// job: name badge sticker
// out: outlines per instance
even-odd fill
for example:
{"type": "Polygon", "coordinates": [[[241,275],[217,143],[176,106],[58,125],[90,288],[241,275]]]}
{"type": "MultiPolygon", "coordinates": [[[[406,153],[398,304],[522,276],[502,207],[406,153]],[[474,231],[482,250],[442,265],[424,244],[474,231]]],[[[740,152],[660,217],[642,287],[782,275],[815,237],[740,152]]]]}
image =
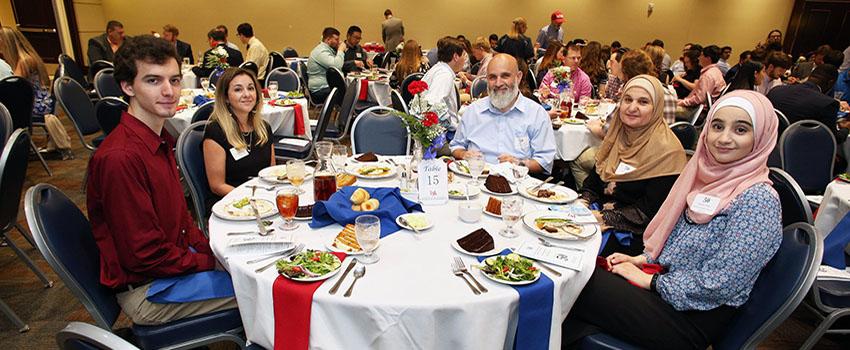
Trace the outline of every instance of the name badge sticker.
{"type": "Polygon", "coordinates": [[[720,203],[720,198],[708,195],[702,194],[697,194],[694,199],[690,206],[690,210],[695,211],[693,212],[704,214],[714,214],[716,211],[720,203]]]}
{"type": "Polygon", "coordinates": [[[230,152],[233,158],[237,161],[249,155],[247,148],[242,150],[237,150],[236,148],[232,148],[231,147],[230,152]]]}
{"type": "Polygon", "coordinates": [[[635,167],[632,166],[621,161],[618,166],[615,170],[615,174],[617,175],[621,175],[629,173],[635,170],[635,167]]]}

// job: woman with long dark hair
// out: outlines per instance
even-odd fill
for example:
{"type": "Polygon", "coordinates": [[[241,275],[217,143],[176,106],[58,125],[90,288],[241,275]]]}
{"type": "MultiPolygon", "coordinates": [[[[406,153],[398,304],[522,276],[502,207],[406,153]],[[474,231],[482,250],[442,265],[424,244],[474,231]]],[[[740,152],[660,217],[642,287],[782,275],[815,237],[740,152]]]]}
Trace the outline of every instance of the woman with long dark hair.
{"type": "Polygon", "coordinates": [[[756,86],[761,84],[764,79],[765,72],[764,71],[764,66],[762,63],[755,61],[749,61],[740,65],[740,67],[737,71],[735,76],[730,83],[730,87],[728,88],[727,93],[736,90],[754,90],[756,86]]]}

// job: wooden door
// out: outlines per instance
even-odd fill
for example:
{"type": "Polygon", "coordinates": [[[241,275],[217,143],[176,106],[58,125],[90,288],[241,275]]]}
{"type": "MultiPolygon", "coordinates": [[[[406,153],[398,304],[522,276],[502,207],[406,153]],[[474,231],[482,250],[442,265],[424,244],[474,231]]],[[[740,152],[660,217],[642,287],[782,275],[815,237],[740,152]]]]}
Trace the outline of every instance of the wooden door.
{"type": "Polygon", "coordinates": [[[828,44],[833,48],[842,51],[850,45],[850,0],[796,0],[785,39],[784,48],[796,57],[814,51],[819,45],[828,44]]]}

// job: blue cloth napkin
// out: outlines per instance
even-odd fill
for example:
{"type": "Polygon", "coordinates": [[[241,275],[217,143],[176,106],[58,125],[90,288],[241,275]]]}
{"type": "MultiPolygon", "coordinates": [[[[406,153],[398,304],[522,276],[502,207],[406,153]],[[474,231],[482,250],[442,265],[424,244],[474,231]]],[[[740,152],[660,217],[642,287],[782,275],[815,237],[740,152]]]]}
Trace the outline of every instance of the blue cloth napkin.
{"type": "MultiPolygon", "coordinates": [[[[600,254],[605,247],[607,242],[612,235],[617,239],[622,246],[626,247],[630,246],[633,239],[633,233],[626,231],[620,231],[613,229],[609,229],[602,232],[601,239],[601,244],[599,250],[600,254]]],[[[602,206],[596,202],[590,204],[590,210],[601,210],[602,206]]]]}
{"type": "Polygon", "coordinates": [[[382,238],[401,229],[394,220],[399,216],[416,210],[423,211],[421,205],[403,198],[398,188],[374,188],[354,186],[346,186],[335,193],[326,201],[320,201],[315,204],[313,210],[313,218],[309,226],[314,229],[337,223],[343,226],[354,223],[357,217],[366,214],[378,216],[381,222],[381,230],[380,237],[382,238]],[[369,192],[371,198],[376,198],[381,203],[377,210],[369,212],[352,211],[350,197],[359,187],[369,192]]]}
{"type": "Polygon", "coordinates": [[[194,97],[193,102],[195,106],[200,106],[208,102],[214,100],[211,98],[207,98],[206,96],[202,95],[198,95],[194,97]]]}
{"type": "MultiPolygon", "coordinates": [[[[518,309],[519,315],[513,349],[534,350],[538,349],[543,350],[549,349],[549,344],[554,298],[554,282],[542,272],[540,278],[535,282],[527,285],[517,286],[511,286],[519,293],[519,305],[518,309]]],[[[498,255],[506,255],[513,252],[506,248],[498,255]]],[[[477,257],[478,261],[481,262],[488,257],[477,257]]]]}
{"type": "Polygon", "coordinates": [[[193,302],[221,298],[233,297],[235,293],[230,275],[226,271],[211,270],[175,277],[159,279],[154,280],[146,295],[146,299],[151,302],[164,304],[171,303],[180,303],[193,302]]]}
{"type": "Polygon", "coordinates": [[[842,219],[829,234],[824,240],[824,250],[822,264],[828,265],[837,269],[844,270],[847,264],[846,259],[845,248],[850,241],[850,212],[842,218],[842,219]]]}

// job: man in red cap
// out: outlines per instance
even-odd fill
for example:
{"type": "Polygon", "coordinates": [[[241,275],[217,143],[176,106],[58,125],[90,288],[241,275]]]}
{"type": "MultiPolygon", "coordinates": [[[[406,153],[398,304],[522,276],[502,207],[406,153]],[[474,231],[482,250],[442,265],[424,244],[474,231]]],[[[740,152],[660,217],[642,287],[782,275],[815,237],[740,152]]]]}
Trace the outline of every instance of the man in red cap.
{"type": "Polygon", "coordinates": [[[550,41],[555,40],[559,42],[563,42],[564,33],[561,26],[564,21],[564,15],[560,10],[556,10],[550,15],[551,23],[541,28],[537,37],[535,45],[535,49],[547,49],[550,41]]]}

